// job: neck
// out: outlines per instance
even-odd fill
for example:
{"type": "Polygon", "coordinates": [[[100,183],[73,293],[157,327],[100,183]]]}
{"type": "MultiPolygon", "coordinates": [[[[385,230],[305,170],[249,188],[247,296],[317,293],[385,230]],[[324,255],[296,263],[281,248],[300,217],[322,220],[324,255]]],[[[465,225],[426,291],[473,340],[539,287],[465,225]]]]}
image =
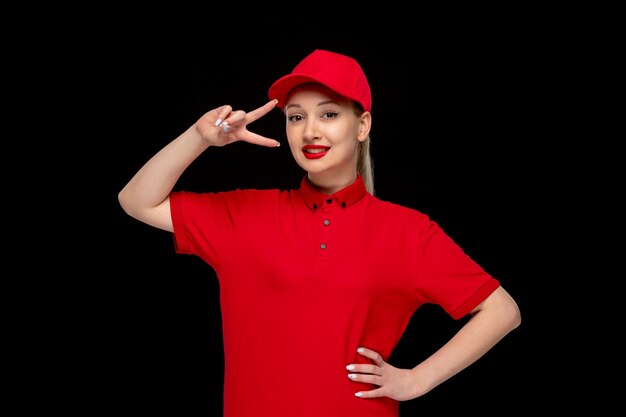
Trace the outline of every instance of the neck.
{"type": "Polygon", "coordinates": [[[339,176],[331,174],[327,175],[323,173],[308,173],[307,177],[310,183],[319,191],[324,194],[330,195],[354,183],[357,178],[357,173],[355,171],[348,175],[339,176]]]}

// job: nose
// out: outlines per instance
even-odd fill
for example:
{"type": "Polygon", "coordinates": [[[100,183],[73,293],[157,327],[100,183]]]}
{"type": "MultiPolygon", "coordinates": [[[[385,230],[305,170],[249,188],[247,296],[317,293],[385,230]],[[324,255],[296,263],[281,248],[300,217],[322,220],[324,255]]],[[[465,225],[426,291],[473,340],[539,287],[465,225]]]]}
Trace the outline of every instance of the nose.
{"type": "Polygon", "coordinates": [[[313,117],[308,117],[306,121],[304,132],[304,139],[310,141],[322,138],[321,137],[317,120],[313,117]]]}

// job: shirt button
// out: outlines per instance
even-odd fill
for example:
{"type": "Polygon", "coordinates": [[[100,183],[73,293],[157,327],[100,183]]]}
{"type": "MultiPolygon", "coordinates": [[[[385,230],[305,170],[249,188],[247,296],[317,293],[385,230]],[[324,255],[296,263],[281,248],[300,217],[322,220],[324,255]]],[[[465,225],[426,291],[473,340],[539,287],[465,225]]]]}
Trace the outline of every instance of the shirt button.
{"type": "Polygon", "coordinates": [[[327,219],[326,218],[323,222],[324,225],[328,226],[330,223],[331,222],[327,219]]]}
{"type": "Polygon", "coordinates": [[[322,250],[325,250],[327,246],[325,245],[327,244],[321,244],[320,247],[322,250]]]}
{"type": "Polygon", "coordinates": [[[344,208],[346,207],[346,203],[344,202],[342,202],[341,207],[344,208]]]}
{"type": "Polygon", "coordinates": [[[325,201],[329,204],[333,203],[332,202],[332,198],[331,200],[330,198],[325,201]]]}
{"type": "Polygon", "coordinates": [[[313,204],[313,209],[317,209],[317,204],[313,204]]]}

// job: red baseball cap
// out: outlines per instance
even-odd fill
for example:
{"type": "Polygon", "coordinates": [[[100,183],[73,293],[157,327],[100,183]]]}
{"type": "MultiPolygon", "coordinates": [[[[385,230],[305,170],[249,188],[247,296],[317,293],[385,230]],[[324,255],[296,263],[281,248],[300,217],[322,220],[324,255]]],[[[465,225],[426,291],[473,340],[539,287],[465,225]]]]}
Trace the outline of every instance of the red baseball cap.
{"type": "Polygon", "coordinates": [[[371,91],[366,77],[361,67],[355,59],[338,53],[318,49],[306,57],[295,67],[291,73],[282,77],[273,83],[268,94],[270,99],[278,99],[278,107],[282,109],[291,90],[301,84],[311,82],[317,82],[322,84],[341,95],[359,103],[365,111],[371,111],[371,91]]]}

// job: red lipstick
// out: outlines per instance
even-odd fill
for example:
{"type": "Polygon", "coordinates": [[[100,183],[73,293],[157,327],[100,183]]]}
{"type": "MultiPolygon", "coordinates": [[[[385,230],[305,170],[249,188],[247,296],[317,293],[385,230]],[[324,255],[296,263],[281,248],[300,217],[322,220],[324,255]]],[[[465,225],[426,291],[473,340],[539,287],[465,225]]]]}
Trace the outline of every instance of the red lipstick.
{"type": "Polygon", "coordinates": [[[310,159],[317,159],[321,158],[325,156],[330,147],[323,146],[319,145],[307,145],[302,148],[305,158],[310,159]]]}

